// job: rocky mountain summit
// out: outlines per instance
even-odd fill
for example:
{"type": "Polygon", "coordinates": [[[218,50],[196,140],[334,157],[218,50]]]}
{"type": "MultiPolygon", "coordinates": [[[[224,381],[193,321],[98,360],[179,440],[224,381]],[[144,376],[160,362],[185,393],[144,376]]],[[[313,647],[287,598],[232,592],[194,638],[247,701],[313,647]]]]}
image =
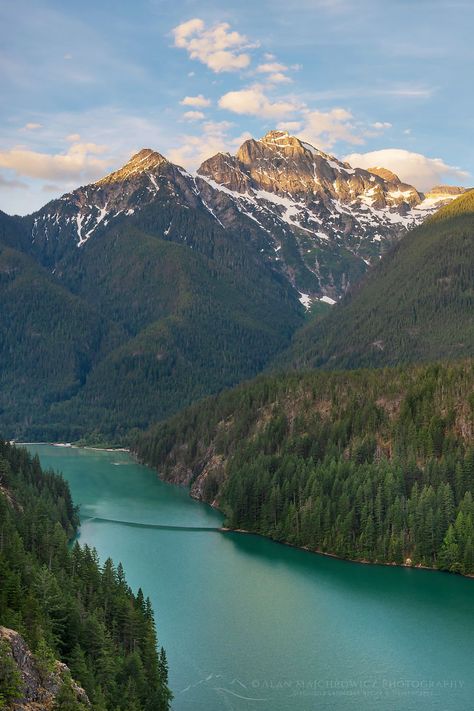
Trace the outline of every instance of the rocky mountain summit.
{"type": "Polygon", "coordinates": [[[276,261],[284,261],[283,268],[289,278],[300,291],[302,300],[308,302],[312,298],[326,296],[326,300],[336,300],[387,248],[396,239],[407,230],[418,225],[430,214],[460,193],[463,188],[439,189],[426,196],[385,168],[374,168],[369,171],[353,167],[282,131],[271,131],[259,140],[250,139],[242,145],[235,156],[221,153],[204,162],[198,170],[198,175],[226,197],[216,198],[215,194],[200,187],[219,219],[231,228],[228,206],[230,198],[242,213],[251,217],[273,240],[276,261]]]}
{"type": "Polygon", "coordinates": [[[50,203],[36,213],[23,220],[31,250],[52,268],[75,247],[82,248],[90,239],[123,225],[149,229],[162,238],[202,251],[204,242],[198,228],[214,233],[233,231],[236,239],[247,241],[259,259],[287,278],[306,307],[316,299],[334,303],[401,234],[422,222],[427,216],[459,194],[464,189],[439,186],[425,196],[386,168],[376,167],[369,171],[352,167],[285,132],[274,130],[258,140],[251,139],[244,142],[235,155],[219,153],[205,161],[194,175],[168,161],[163,155],[150,149],[142,149],[121,168],[93,184],[80,188],[50,203]]]}
{"type": "MultiPolygon", "coordinates": [[[[41,252],[54,262],[72,244],[80,248],[93,236],[103,234],[105,230],[117,225],[152,203],[160,202],[163,209],[178,210],[181,205],[195,209],[202,205],[197,198],[193,178],[182,169],[171,163],[160,154],[150,149],[143,149],[129,160],[123,167],[92,184],[82,187],[51,202],[28,218],[30,222],[29,230],[31,242],[36,252],[41,252]]],[[[171,217],[167,224],[171,225],[171,217]]]]}

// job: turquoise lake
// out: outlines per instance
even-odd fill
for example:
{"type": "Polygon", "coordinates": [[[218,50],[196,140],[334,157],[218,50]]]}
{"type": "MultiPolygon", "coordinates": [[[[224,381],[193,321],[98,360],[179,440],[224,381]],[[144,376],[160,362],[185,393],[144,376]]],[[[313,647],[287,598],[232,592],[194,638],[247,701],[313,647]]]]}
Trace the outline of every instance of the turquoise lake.
{"type": "Polygon", "coordinates": [[[283,546],[256,536],[215,531],[223,517],[205,505],[192,501],[184,490],[160,482],[153,471],[136,463],[127,453],[28,444],[29,451],[38,453],[43,466],[61,472],[70,484],[75,503],[81,506],[80,541],[96,548],[103,562],[108,556],[123,563],[129,584],[136,591],[139,585],[152,600],[161,645],[167,649],[175,711],[308,711],[468,711],[474,708],[474,581],[436,572],[362,565],[331,559],[283,546]]]}

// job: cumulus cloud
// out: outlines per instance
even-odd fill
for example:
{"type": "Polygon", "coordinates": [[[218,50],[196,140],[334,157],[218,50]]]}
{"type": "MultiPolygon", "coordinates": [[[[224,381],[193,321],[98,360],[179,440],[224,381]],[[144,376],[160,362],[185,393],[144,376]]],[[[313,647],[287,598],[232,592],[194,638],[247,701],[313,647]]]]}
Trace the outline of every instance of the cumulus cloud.
{"type": "Polygon", "coordinates": [[[364,144],[363,132],[355,126],[352,113],[345,109],[341,108],[335,108],[328,111],[310,110],[306,108],[303,112],[303,126],[300,132],[301,137],[307,141],[324,150],[329,150],[338,142],[344,142],[356,145],[364,144]]]}
{"type": "Polygon", "coordinates": [[[268,63],[263,63],[257,67],[257,72],[262,73],[269,73],[282,72],[287,71],[287,66],[283,64],[276,62],[270,62],[268,63]]]}
{"type": "Polygon", "coordinates": [[[289,100],[283,101],[277,100],[273,101],[268,97],[260,86],[256,85],[245,89],[228,92],[219,99],[219,107],[240,115],[251,115],[266,118],[282,118],[292,114],[299,108],[295,103],[289,100]]]}
{"type": "Polygon", "coordinates": [[[33,131],[42,128],[42,124],[34,122],[28,122],[23,128],[23,130],[28,131],[33,131]]]}
{"type": "Polygon", "coordinates": [[[395,148],[385,149],[363,153],[354,153],[347,155],[344,159],[352,165],[366,169],[372,167],[385,167],[397,174],[401,180],[413,185],[420,190],[426,191],[435,185],[447,181],[451,182],[456,181],[463,183],[469,177],[469,173],[457,167],[449,165],[440,158],[430,158],[418,153],[395,148]]]}
{"type": "Polygon", "coordinates": [[[292,79],[283,73],[281,72],[276,72],[272,74],[269,74],[267,77],[268,81],[276,84],[279,83],[291,83],[292,79]]]}
{"type": "Polygon", "coordinates": [[[251,137],[248,131],[234,138],[229,134],[233,124],[227,121],[207,121],[202,126],[202,132],[198,135],[184,135],[180,137],[180,144],[168,151],[168,155],[171,161],[183,166],[189,170],[195,170],[203,161],[219,152],[223,152],[234,150],[241,145],[241,143],[251,137]]]}
{"type": "Polygon", "coordinates": [[[200,61],[216,73],[225,72],[239,71],[249,66],[250,62],[250,55],[245,50],[257,45],[251,44],[245,36],[231,29],[229,24],[225,22],[220,23],[208,28],[202,19],[194,18],[179,25],[172,30],[175,46],[186,50],[191,59],[200,61]]]}
{"type": "Polygon", "coordinates": [[[106,151],[106,146],[91,143],[73,143],[66,152],[53,155],[34,151],[23,148],[14,148],[0,153],[0,167],[9,169],[20,176],[50,180],[69,180],[94,179],[106,169],[107,165],[106,161],[97,157],[106,151]]]}
{"type": "Polygon", "coordinates": [[[183,116],[185,120],[190,121],[192,121],[201,120],[205,118],[205,114],[200,111],[193,110],[185,112],[183,116]]]}
{"type": "MultiPolygon", "coordinates": [[[[219,107],[237,114],[254,116],[258,118],[274,119],[278,120],[277,127],[292,131],[303,139],[324,150],[328,150],[338,143],[346,143],[354,145],[360,145],[364,143],[366,137],[376,135],[391,126],[388,122],[378,122],[369,126],[356,121],[352,113],[346,109],[338,107],[325,111],[310,108],[291,97],[273,99],[260,83],[240,90],[231,91],[223,95],[218,102],[219,107]]],[[[267,64],[268,70],[272,69],[273,65],[267,64]]]]}
{"type": "Polygon", "coordinates": [[[201,94],[195,96],[188,96],[184,97],[180,103],[185,106],[189,106],[203,108],[210,106],[211,100],[205,97],[201,94]]]}
{"type": "Polygon", "coordinates": [[[259,65],[256,70],[258,73],[265,74],[268,82],[275,83],[289,83],[293,80],[287,76],[288,67],[285,65],[275,61],[270,62],[266,62],[259,65]]]}

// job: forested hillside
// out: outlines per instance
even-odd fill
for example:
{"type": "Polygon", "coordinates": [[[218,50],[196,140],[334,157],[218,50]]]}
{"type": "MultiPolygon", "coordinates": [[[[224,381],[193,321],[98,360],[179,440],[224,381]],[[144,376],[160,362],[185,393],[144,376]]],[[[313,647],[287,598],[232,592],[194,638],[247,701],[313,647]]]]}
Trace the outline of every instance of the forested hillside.
{"type": "MultiPolygon", "coordinates": [[[[7,436],[39,440],[76,440],[85,434],[103,441],[123,441],[130,428],[145,427],[197,399],[257,374],[289,342],[295,329],[304,321],[304,310],[289,283],[265,264],[258,248],[226,232],[203,208],[194,215],[179,205],[169,206],[165,195],[157,203],[143,208],[135,222],[120,222],[78,248],[73,242],[51,256],[47,251],[40,260],[36,243],[25,252],[11,247],[12,242],[23,246],[24,234],[13,219],[0,215],[0,300],[3,317],[0,324],[0,425],[7,436]],[[176,232],[166,233],[171,220],[176,232]]],[[[55,241],[51,235],[45,246],[52,250],[55,241]]]]}
{"type": "Polygon", "coordinates": [[[447,358],[451,359],[474,356],[474,191],[470,191],[439,211],[421,226],[408,233],[367,277],[361,284],[355,287],[324,321],[310,323],[297,333],[290,350],[277,360],[279,366],[339,368],[371,367],[447,358]]]}
{"type": "Polygon", "coordinates": [[[2,316],[0,320],[0,421],[10,435],[27,432],[33,421],[37,425],[54,402],[70,398],[83,385],[87,375],[97,361],[120,341],[122,334],[121,327],[106,323],[96,308],[89,305],[54,280],[49,273],[29,256],[0,243],[0,300],[2,316]]]}
{"type": "MultiPolygon", "coordinates": [[[[55,667],[57,659],[67,663],[73,680],[85,689],[93,709],[100,711],[166,711],[170,704],[170,693],[167,686],[167,665],[164,651],[157,652],[152,608],[140,589],[135,596],[127,584],[121,564],[116,567],[110,559],[101,565],[94,550],[76,543],[71,550],[68,544],[78,525],[78,516],[71,500],[68,485],[57,474],[42,471],[38,460],[23,450],[0,441],[0,625],[20,632],[34,653],[36,666],[45,680],[55,667]]],[[[25,691],[21,675],[12,663],[8,643],[2,640],[0,647],[0,708],[11,709],[15,699],[21,699],[25,691]]],[[[72,681],[65,672],[54,707],[55,711],[79,711],[87,706],[72,693],[72,681]]]]}
{"type": "Polygon", "coordinates": [[[466,574],[474,574],[474,363],[469,361],[452,364],[333,373],[324,371],[263,377],[195,405],[149,431],[139,439],[135,447],[140,458],[156,467],[163,479],[190,486],[192,495],[219,506],[226,514],[228,526],[254,531],[278,540],[343,557],[374,562],[424,565],[466,574]]]}

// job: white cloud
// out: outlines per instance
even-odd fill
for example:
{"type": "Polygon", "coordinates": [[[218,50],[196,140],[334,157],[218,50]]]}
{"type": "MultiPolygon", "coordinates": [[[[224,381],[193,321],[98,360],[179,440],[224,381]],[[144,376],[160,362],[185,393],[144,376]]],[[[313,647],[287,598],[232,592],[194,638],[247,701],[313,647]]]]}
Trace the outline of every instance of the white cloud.
{"type": "Polygon", "coordinates": [[[42,128],[42,124],[34,122],[28,122],[23,128],[23,130],[29,131],[33,131],[42,128]]]}
{"type": "Polygon", "coordinates": [[[66,138],[67,141],[71,143],[77,143],[79,142],[81,138],[80,134],[76,133],[72,133],[74,134],[69,134],[66,138]]]}
{"type": "Polygon", "coordinates": [[[298,121],[284,121],[277,124],[277,128],[281,130],[285,130],[291,133],[292,132],[297,132],[301,131],[302,123],[298,121]]]}
{"type": "Polygon", "coordinates": [[[183,116],[185,120],[192,121],[201,120],[205,118],[205,114],[203,112],[199,111],[191,110],[193,111],[189,111],[185,112],[183,116]]]}
{"type": "Polygon", "coordinates": [[[244,50],[257,46],[248,42],[247,38],[236,31],[232,31],[228,23],[223,22],[207,28],[203,20],[199,18],[194,18],[179,25],[172,30],[175,46],[186,50],[191,59],[200,61],[216,73],[230,71],[238,71],[250,66],[250,55],[244,50]]]}
{"type": "Polygon", "coordinates": [[[286,65],[281,64],[277,62],[271,62],[269,63],[263,63],[257,67],[257,72],[262,73],[267,73],[284,72],[288,69],[286,65]]]}
{"type": "Polygon", "coordinates": [[[107,168],[107,161],[95,157],[106,152],[106,147],[92,143],[73,143],[66,153],[52,155],[21,148],[14,148],[0,153],[0,167],[9,169],[20,176],[50,180],[69,180],[94,179],[107,168]]]}
{"type": "Polygon", "coordinates": [[[184,97],[180,104],[185,106],[189,106],[202,108],[207,107],[211,105],[211,100],[205,97],[201,94],[195,96],[188,96],[184,97]]]}
{"type": "Polygon", "coordinates": [[[167,152],[170,160],[190,170],[195,170],[203,161],[219,152],[225,152],[234,150],[240,146],[243,142],[252,136],[246,132],[237,137],[230,136],[229,132],[233,125],[232,123],[225,121],[218,122],[210,121],[203,124],[203,129],[201,135],[185,135],[180,137],[180,144],[167,152]]]}
{"type": "Polygon", "coordinates": [[[379,131],[382,131],[388,129],[392,127],[392,124],[389,122],[382,122],[378,121],[371,124],[371,126],[375,129],[379,131]]]}
{"type": "Polygon", "coordinates": [[[448,181],[458,181],[462,183],[469,177],[469,173],[457,167],[449,165],[439,158],[430,158],[418,153],[392,148],[394,149],[385,149],[363,153],[353,153],[343,158],[352,165],[363,168],[378,167],[385,167],[397,174],[402,181],[413,185],[420,190],[425,191],[438,184],[448,181]]]}
{"type": "Polygon", "coordinates": [[[256,84],[241,90],[231,91],[223,95],[219,100],[219,107],[240,115],[248,115],[261,118],[278,120],[277,127],[292,131],[296,133],[305,140],[324,150],[329,150],[337,143],[342,142],[354,145],[362,145],[365,141],[365,137],[377,135],[391,125],[387,122],[375,124],[376,128],[363,125],[355,120],[351,112],[346,109],[338,107],[325,111],[308,108],[304,103],[298,103],[292,96],[275,99],[268,96],[262,85],[256,84]]]}
{"type": "Polygon", "coordinates": [[[300,132],[302,138],[313,144],[317,147],[326,150],[331,148],[338,142],[344,142],[356,145],[364,144],[363,132],[354,125],[352,113],[345,109],[341,108],[335,108],[326,112],[322,111],[305,109],[303,112],[303,126],[300,132]]]}
{"type": "Polygon", "coordinates": [[[268,82],[275,83],[289,83],[293,80],[284,73],[288,71],[288,66],[275,61],[271,62],[267,62],[259,65],[256,70],[259,73],[265,74],[268,82]]]}
{"type": "Polygon", "coordinates": [[[292,79],[285,74],[281,72],[275,72],[277,73],[269,74],[267,77],[268,81],[272,83],[291,83],[292,79]]]}
{"type": "Polygon", "coordinates": [[[273,101],[269,99],[260,86],[256,85],[245,89],[229,92],[223,95],[219,100],[219,107],[241,115],[251,115],[266,118],[281,118],[292,114],[299,108],[296,104],[289,100],[283,101],[273,101]]]}

